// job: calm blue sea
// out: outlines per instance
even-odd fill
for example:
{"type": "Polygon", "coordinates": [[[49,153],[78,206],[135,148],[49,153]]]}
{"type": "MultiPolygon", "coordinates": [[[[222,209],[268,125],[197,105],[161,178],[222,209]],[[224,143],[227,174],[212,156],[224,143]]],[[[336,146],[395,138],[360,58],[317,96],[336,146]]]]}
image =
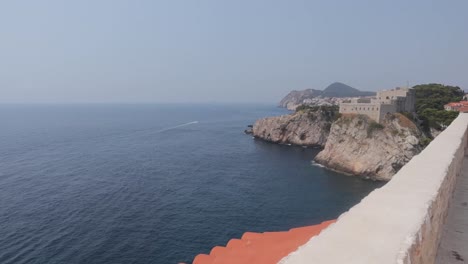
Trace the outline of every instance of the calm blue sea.
{"type": "Polygon", "coordinates": [[[256,140],[242,132],[259,117],[286,114],[285,110],[266,105],[110,105],[0,105],[0,263],[167,263],[190,262],[196,254],[209,252],[212,247],[225,244],[229,239],[239,237],[246,231],[274,231],[312,224],[335,218],[348,209],[381,184],[331,172],[310,163],[319,150],[275,145],[256,140]]]}

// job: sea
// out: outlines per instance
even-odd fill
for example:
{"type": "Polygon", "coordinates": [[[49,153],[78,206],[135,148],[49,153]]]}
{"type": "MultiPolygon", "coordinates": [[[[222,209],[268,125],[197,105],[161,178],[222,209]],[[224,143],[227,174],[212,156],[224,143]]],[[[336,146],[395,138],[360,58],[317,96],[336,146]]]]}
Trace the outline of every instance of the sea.
{"type": "Polygon", "coordinates": [[[382,183],[339,174],[315,165],[311,162],[319,149],[274,144],[255,139],[242,132],[258,118],[289,113],[273,105],[243,104],[61,104],[50,105],[6,104],[0,106],[0,263],[106,263],[163,264],[190,263],[198,253],[208,253],[214,246],[225,245],[231,238],[240,238],[244,232],[281,231],[334,219],[349,209],[382,183]]]}

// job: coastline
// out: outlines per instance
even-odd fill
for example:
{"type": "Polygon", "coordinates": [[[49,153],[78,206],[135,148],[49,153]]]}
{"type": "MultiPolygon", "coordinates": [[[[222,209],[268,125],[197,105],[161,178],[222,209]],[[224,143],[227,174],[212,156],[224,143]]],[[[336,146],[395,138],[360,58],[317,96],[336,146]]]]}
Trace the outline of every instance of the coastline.
{"type": "Polygon", "coordinates": [[[314,162],[321,165],[330,170],[352,176],[379,181],[389,181],[398,171],[405,164],[422,150],[423,146],[421,140],[425,138],[423,133],[411,120],[399,113],[387,114],[379,124],[365,115],[345,115],[337,114],[337,109],[321,107],[317,108],[307,108],[299,110],[292,114],[262,118],[257,120],[252,127],[252,134],[254,138],[274,144],[318,149],[322,150],[314,158],[314,162]]]}
{"type": "MultiPolygon", "coordinates": [[[[377,182],[389,182],[384,180],[375,178],[368,175],[363,175],[355,174],[345,170],[336,169],[320,163],[316,161],[314,156],[314,158],[310,162],[312,166],[318,167],[324,169],[340,174],[352,177],[356,177],[361,179],[366,180],[377,182]]],[[[306,149],[319,149],[323,151],[324,147],[317,145],[311,146],[303,145],[291,144],[277,143],[262,139],[262,138],[254,136],[250,136],[253,140],[257,140],[262,142],[274,145],[293,147],[301,148],[306,149]]]]}
{"type": "Polygon", "coordinates": [[[348,176],[352,177],[356,177],[361,179],[366,180],[377,182],[389,182],[384,180],[374,178],[372,177],[356,174],[341,170],[332,168],[317,162],[314,160],[311,161],[311,162],[313,166],[319,167],[327,170],[331,171],[348,176]]]}

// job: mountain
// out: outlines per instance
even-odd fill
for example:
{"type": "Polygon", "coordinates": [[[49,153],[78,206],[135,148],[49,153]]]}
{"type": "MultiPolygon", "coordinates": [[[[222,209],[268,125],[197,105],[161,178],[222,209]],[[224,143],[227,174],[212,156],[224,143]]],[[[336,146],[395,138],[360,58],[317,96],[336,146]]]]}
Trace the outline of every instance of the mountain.
{"type": "Polygon", "coordinates": [[[321,105],[325,105],[336,104],[340,100],[325,100],[317,102],[312,102],[314,98],[320,97],[321,98],[335,98],[352,97],[371,96],[375,95],[375,92],[367,92],[361,91],[357,89],[342,83],[336,82],[330,85],[323,90],[309,89],[303,90],[301,91],[293,90],[280,101],[279,106],[291,110],[295,110],[297,106],[305,103],[321,105]]]}
{"type": "Polygon", "coordinates": [[[303,104],[304,100],[309,99],[320,96],[322,95],[323,91],[319,90],[311,89],[307,89],[305,90],[299,91],[293,90],[280,101],[280,106],[291,110],[295,110],[296,107],[302,104],[303,104]]]}
{"type": "Polygon", "coordinates": [[[339,82],[331,83],[328,87],[323,90],[322,96],[325,97],[352,97],[369,96],[373,96],[377,93],[371,92],[361,91],[357,89],[347,85],[339,82]]]}

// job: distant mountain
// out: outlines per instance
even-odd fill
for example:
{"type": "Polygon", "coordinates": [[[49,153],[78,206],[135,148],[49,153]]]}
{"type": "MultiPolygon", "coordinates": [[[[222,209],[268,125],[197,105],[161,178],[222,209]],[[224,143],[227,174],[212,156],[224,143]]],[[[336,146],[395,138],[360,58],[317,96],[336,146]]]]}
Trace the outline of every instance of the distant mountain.
{"type": "Polygon", "coordinates": [[[375,92],[371,92],[361,91],[357,89],[347,85],[339,82],[331,83],[328,87],[323,90],[322,96],[325,97],[353,97],[368,96],[372,96],[376,94],[375,92]]]}
{"type": "Polygon", "coordinates": [[[303,90],[301,91],[293,90],[280,101],[279,106],[291,110],[295,110],[297,106],[298,106],[316,97],[331,98],[351,97],[372,96],[376,94],[375,92],[369,92],[361,91],[357,89],[347,85],[339,82],[335,82],[330,85],[323,90],[309,89],[303,90]]]}
{"type": "Polygon", "coordinates": [[[299,91],[293,90],[280,101],[280,106],[284,108],[287,108],[291,110],[295,110],[296,107],[304,102],[304,100],[316,97],[322,95],[323,91],[319,90],[311,89],[307,89],[305,90],[299,91]]]}

